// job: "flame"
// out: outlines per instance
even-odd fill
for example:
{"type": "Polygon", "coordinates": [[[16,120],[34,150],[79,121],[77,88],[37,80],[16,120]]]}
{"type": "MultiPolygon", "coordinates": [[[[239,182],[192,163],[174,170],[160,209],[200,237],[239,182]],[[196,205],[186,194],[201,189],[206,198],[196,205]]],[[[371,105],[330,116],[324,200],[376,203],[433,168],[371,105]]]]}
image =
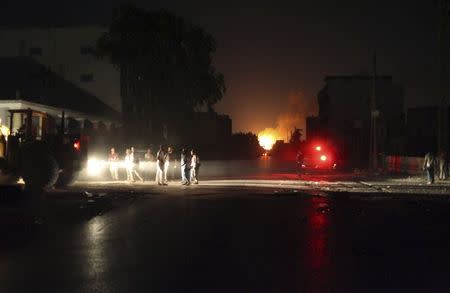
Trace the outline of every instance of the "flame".
{"type": "Polygon", "coordinates": [[[274,127],[265,129],[258,134],[259,143],[265,150],[270,150],[277,140],[283,140],[288,143],[290,134],[295,128],[299,128],[305,130],[305,118],[317,111],[314,107],[304,95],[301,91],[293,91],[288,94],[287,101],[284,101],[285,109],[283,113],[278,116],[274,127]]]}
{"type": "Polygon", "coordinates": [[[264,148],[266,151],[271,150],[276,141],[276,140],[273,136],[269,135],[263,135],[258,137],[260,146],[264,148]]]}
{"type": "Polygon", "coordinates": [[[260,146],[264,148],[267,151],[271,150],[277,139],[277,134],[275,130],[269,128],[262,131],[258,134],[258,138],[260,146]]]}

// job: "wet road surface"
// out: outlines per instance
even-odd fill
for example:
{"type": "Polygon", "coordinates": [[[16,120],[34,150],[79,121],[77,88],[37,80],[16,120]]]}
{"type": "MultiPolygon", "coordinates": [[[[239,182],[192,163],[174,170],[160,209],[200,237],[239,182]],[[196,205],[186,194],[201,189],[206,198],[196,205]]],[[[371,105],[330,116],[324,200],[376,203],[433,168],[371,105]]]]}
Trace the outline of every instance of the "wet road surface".
{"type": "Polygon", "coordinates": [[[266,187],[227,187],[201,186],[190,188],[146,188],[119,186],[114,188],[91,188],[90,193],[81,194],[81,186],[69,192],[51,192],[45,211],[46,221],[39,225],[30,224],[25,220],[17,222],[13,220],[22,212],[20,208],[4,207],[0,226],[5,236],[0,247],[0,276],[1,292],[363,292],[450,292],[450,237],[448,231],[450,221],[449,202],[421,197],[395,198],[366,195],[283,191],[266,187]]]}

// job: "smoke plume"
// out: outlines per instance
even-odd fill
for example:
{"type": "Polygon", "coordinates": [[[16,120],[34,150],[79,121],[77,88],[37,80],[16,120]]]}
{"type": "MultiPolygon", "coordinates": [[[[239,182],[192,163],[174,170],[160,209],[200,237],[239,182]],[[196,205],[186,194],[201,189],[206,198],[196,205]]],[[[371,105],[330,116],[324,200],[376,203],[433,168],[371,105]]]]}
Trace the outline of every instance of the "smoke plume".
{"type": "Polygon", "coordinates": [[[291,133],[295,128],[299,128],[303,130],[302,134],[305,135],[306,127],[306,117],[314,113],[314,108],[312,102],[307,100],[301,92],[297,91],[298,92],[291,92],[288,96],[285,110],[282,114],[278,116],[275,128],[267,128],[260,132],[257,136],[266,135],[270,135],[274,137],[278,140],[288,141],[291,133]]]}

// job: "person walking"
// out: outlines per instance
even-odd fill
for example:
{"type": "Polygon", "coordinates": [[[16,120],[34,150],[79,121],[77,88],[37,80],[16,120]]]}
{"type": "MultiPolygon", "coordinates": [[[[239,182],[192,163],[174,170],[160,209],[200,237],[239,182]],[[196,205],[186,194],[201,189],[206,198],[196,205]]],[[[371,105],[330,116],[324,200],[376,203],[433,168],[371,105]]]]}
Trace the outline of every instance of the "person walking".
{"type": "Polygon", "coordinates": [[[191,163],[190,168],[191,166],[190,173],[190,181],[194,183],[194,184],[198,184],[198,176],[200,164],[200,160],[198,155],[196,151],[195,150],[191,150],[191,163]]]}
{"type": "Polygon", "coordinates": [[[125,165],[127,177],[127,181],[130,182],[134,182],[133,174],[132,169],[133,171],[133,159],[131,155],[131,150],[127,148],[125,152],[125,165]]]}
{"type": "Polygon", "coordinates": [[[180,165],[181,165],[181,176],[182,180],[181,183],[183,185],[190,185],[190,164],[188,155],[187,155],[185,150],[184,147],[181,151],[180,165]]]}
{"type": "Polygon", "coordinates": [[[431,152],[430,152],[425,155],[425,156],[423,164],[423,170],[427,172],[427,183],[429,184],[433,184],[434,182],[434,175],[435,161],[436,161],[433,153],[431,152]]]}
{"type": "Polygon", "coordinates": [[[161,145],[157,153],[156,158],[156,176],[155,180],[158,185],[167,185],[163,180],[163,173],[165,162],[165,154],[163,148],[163,146],[161,145]]]}
{"type": "Polygon", "coordinates": [[[143,177],[141,175],[138,170],[139,168],[139,162],[140,162],[138,154],[135,153],[135,151],[134,147],[131,147],[131,153],[132,169],[133,183],[134,181],[134,176],[136,176],[143,184],[144,180],[143,177]]]}
{"type": "Polygon", "coordinates": [[[119,157],[114,148],[111,148],[110,153],[108,157],[108,159],[110,166],[110,173],[113,180],[119,180],[118,171],[118,165],[119,157]]]}

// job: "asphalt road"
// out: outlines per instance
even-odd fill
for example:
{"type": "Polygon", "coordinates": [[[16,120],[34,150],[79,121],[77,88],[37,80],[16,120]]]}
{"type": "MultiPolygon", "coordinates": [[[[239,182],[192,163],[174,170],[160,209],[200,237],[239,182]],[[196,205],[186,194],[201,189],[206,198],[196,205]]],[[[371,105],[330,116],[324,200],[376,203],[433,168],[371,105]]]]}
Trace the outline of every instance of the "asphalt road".
{"type": "Polygon", "coordinates": [[[450,204],[447,200],[417,196],[400,197],[361,193],[348,194],[328,191],[283,189],[267,186],[193,186],[186,188],[178,186],[161,187],[140,185],[132,186],[118,184],[113,187],[102,185],[77,185],[70,191],[54,191],[48,194],[46,204],[39,209],[46,220],[41,224],[33,224],[23,203],[1,204],[0,209],[0,228],[3,236],[0,242],[0,292],[365,292],[450,292],[450,237],[448,231],[450,220],[450,204]]]}

